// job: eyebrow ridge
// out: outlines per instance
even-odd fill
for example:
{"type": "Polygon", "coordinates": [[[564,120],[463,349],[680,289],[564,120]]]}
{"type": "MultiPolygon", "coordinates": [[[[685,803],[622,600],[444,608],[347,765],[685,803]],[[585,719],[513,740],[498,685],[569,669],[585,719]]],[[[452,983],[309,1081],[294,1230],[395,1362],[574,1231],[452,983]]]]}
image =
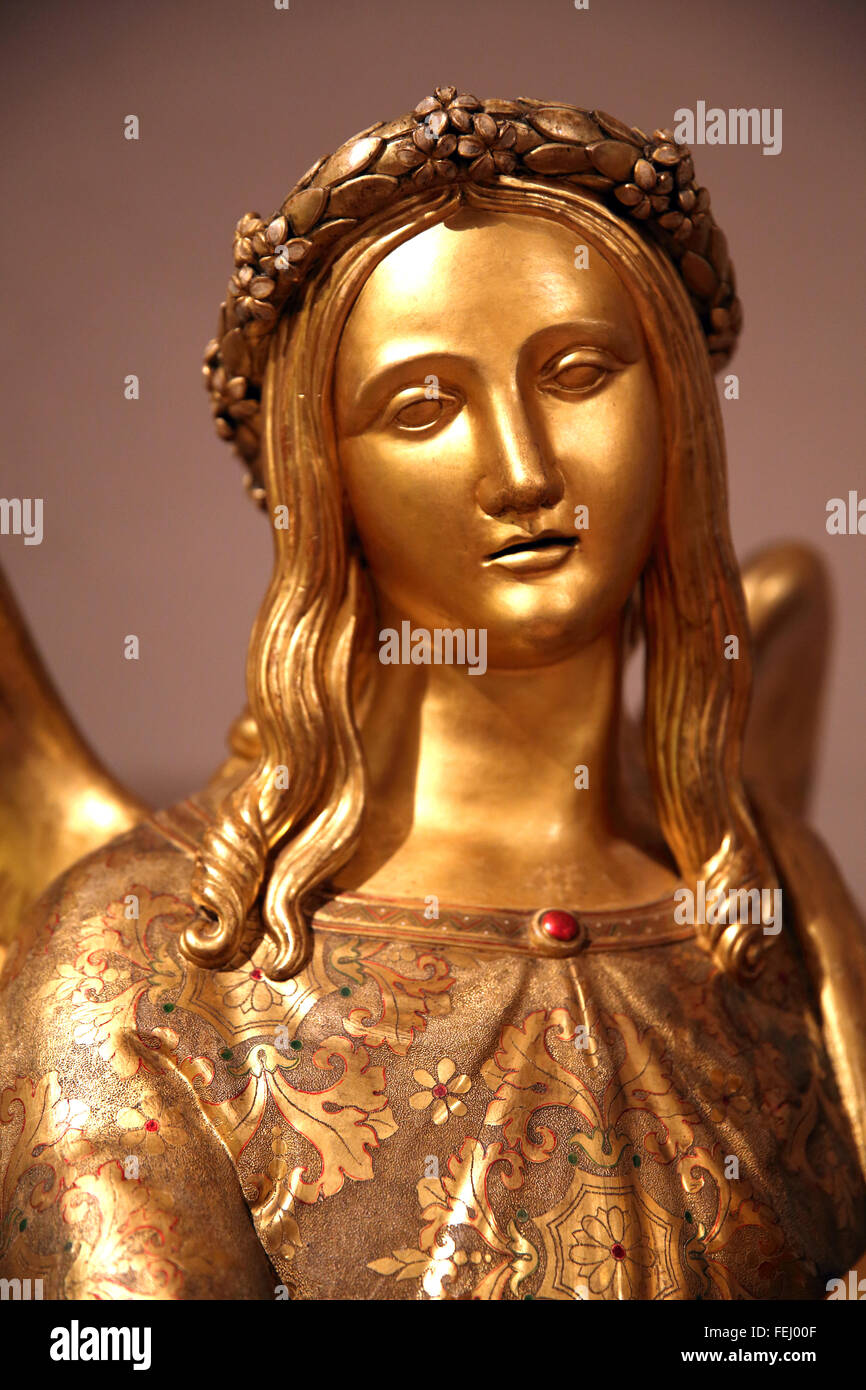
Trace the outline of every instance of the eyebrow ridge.
{"type": "MultiPolygon", "coordinates": [[[[420,346],[412,356],[403,356],[372,371],[360,385],[355,398],[355,408],[366,413],[374,409],[382,393],[388,390],[392,382],[395,386],[405,377],[414,374],[421,379],[423,367],[429,367],[429,374],[436,374],[437,365],[459,364],[470,367],[474,365],[472,359],[454,351],[433,348],[425,349],[420,346]]],[[[582,335],[588,333],[605,339],[612,344],[612,349],[626,361],[636,360],[641,348],[634,355],[625,349],[623,329],[607,320],[587,318],[551,322],[534,331],[519,348],[518,360],[522,359],[545,337],[573,335],[576,347],[582,335]]],[[[413,383],[404,381],[407,388],[413,383]]]]}

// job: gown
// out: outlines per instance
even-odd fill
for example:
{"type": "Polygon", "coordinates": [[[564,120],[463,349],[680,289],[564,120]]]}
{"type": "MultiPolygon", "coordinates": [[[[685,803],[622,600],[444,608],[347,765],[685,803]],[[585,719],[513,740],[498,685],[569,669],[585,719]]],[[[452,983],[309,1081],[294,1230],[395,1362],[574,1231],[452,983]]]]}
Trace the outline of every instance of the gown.
{"type": "Polygon", "coordinates": [[[310,901],[313,949],[306,967],[284,984],[267,979],[268,946],[253,912],[242,951],[228,968],[209,971],[185,961],[179,936],[196,914],[188,888],[195,851],[209,818],[204,800],[194,797],[141,823],[69,869],[31,911],[0,980],[0,1274],[42,1281],[43,1297],[59,1299],[549,1299],[612,1300],[821,1299],[866,1250],[866,1195],[857,1146],[826,1047],[815,991],[796,935],[786,920],[759,979],[742,985],[716,967],[692,928],[676,921],[673,897],[627,910],[573,914],[579,929],[573,949],[553,958],[535,949],[529,912],[390,900],[320,888],[310,901]]]}

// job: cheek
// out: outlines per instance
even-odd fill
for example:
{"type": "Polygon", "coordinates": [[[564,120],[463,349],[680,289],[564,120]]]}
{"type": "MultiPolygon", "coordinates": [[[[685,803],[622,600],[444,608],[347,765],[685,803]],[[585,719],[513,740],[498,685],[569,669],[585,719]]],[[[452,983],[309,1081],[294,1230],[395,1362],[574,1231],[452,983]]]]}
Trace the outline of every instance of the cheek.
{"type": "Polygon", "coordinates": [[[662,489],[663,453],[661,422],[655,390],[648,368],[625,372],[607,391],[575,407],[556,402],[549,421],[551,442],[566,483],[569,500],[588,508],[588,528],[581,534],[588,563],[631,565],[636,554],[644,559],[655,527],[662,489]]]}
{"type": "Polygon", "coordinates": [[[472,450],[465,422],[459,421],[428,440],[407,438],[394,441],[383,435],[371,434],[344,442],[340,448],[341,469],[350,506],[363,547],[371,564],[394,567],[402,562],[427,566],[442,554],[444,537],[451,551],[461,549],[460,541],[472,512],[472,472],[465,464],[472,450]]]}
{"type": "Polygon", "coordinates": [[[441,539],[451,532],[448,484],[434,455],[429,450],[414,448],[412,458],[407,460],[405,448],[397,452],[379,438],[356,438],[341,446],[340,459],[348,500],[362,548],[375,579],[396,597],[405,587],[426,589],[433,577],[432,571],[447,552],[441,539]]]}

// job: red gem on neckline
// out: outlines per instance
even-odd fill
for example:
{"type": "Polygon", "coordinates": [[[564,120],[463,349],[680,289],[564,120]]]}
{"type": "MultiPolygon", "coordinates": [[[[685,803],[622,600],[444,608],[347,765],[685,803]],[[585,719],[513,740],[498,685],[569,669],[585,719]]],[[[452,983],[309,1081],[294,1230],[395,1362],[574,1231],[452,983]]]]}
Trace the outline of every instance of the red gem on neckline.
{"type": "Polygon", "coordinates": [[[573,915],[561,909],[552,909],[544,912],[541,917],[540,924],[543,931],[549,936],[557,941],[568,942],[574,940],[578,933],[578,924],[573,915]]]}
{"type": "Polygon", "coordinates": [[[615,1259],[620,1260],[624,1259],[627,1253],[624,1247],[618,1242],[611,1247],[611,1252],[615,1259]]]}
{"type": "Polygon", "coordinates": [[[444,1098],[448,1094],[446,1086],[440,1083],[432,1088],[432,1093],[435,1098],[444,1098]]]}

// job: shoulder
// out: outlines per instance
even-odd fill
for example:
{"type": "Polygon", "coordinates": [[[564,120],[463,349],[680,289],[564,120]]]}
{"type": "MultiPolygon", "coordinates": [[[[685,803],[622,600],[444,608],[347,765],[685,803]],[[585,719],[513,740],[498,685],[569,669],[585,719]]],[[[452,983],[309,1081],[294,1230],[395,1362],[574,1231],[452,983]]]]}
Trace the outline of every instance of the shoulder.
{"type": "Polygon", "coordinates": [[[106,998],[118,996],[152,960],[154,952],[149,939],[156,924],[175,931],[196,913],[189,891],[193,856],[171,841],[150,818],[75,863],[59,877],[25,915],[19,935],[10,948],[0,981],[0,1027],[4,1029],[3,1052],[6,1062],[22,1048],[53,1054],[58,1047],[74,1042],[79,1035],[83,1008],[70,1012],[59,1007],[72,1001],[92,1007],[99,1001],[104,1015],[106,998]]]}
{"type": "Polygon", "coordinates": [[[104,1298],[273,1297],[274,1279],[252,1229],[232,1162],[201,1115],[196,1089],[207,1072],[208,1059],[187,1057],[172,1029],[171,1003],[186,978],[177,937],[196,911],[188,893],[194,850],[151,818],[70,868],[32,909],[0,983],[0,1270],[6,1277],[42,1277],[52,1298],[104,1298]]]}
{"type": "Polygon", "coordinates": [[[0,982],[0,991],[18,976],[29,956],[53,955],[71,948],[77,940],[82,923],[88,922],[91,937],[98,935],[100,920],[110,932],[121,907],[127,920],[135,913],[135,888],[144,888],[148,897],[172,895],[194,912],[189,890],[197,849],[211,819],[198,798],[192,797],[164,811],[147,816],[130,829],[75,862],[57,878],[25,914],[18,932],[8,949],[0,982]]]}

